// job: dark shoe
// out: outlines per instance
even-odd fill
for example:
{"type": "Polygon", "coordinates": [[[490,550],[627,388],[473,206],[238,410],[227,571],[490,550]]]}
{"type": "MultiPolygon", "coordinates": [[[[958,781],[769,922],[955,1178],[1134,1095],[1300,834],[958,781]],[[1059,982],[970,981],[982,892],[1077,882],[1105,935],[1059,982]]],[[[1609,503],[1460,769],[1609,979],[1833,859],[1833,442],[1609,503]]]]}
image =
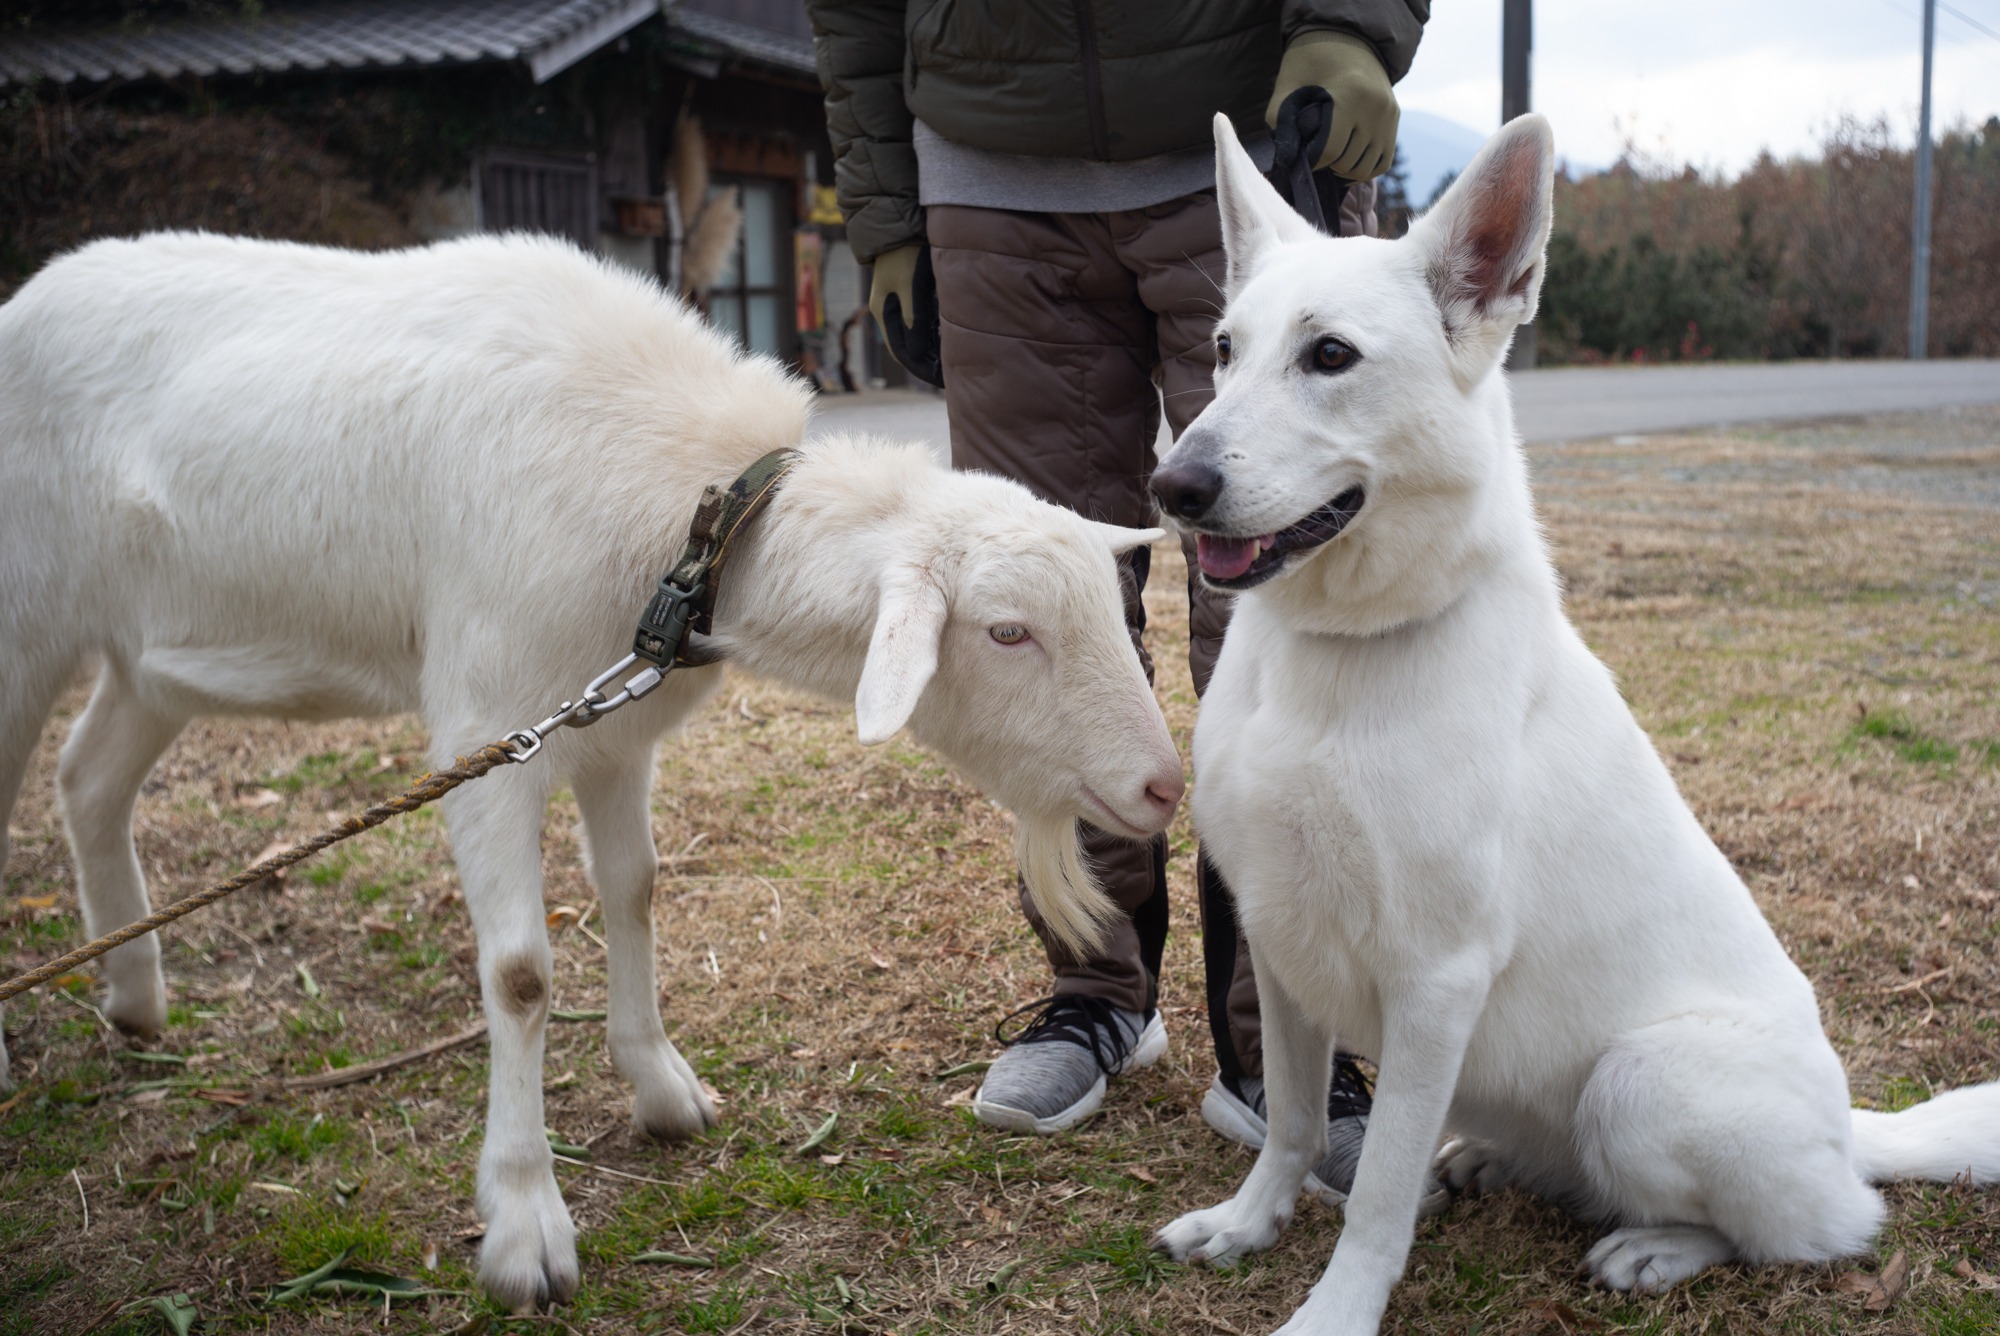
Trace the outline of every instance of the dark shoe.
{"type": "MultiPolygon", "coordinates": [[[[1352,1058],[1343,1055],[1336,1058],[1328,1100],[1328,1152],[1308,1176],[1306,1188],[1330,1207],[1343,1204],[1352,1188],[1373,1100],[1366,1079],[1352,1058]]],[[[1202,1104],[1203,1120],[1224,1137],[1254,1149],[1262,1149],[1268,1131],[1264,1085],[1260,1078],[1245,1078],[1235,1090],[1218,1071],[1202,1104]]],[[[1432,1172],[1419,1208],[1420,1219],[1443,1212],[1451,1201],[1448,1193],[1432,1172]]]]}
{"type": "Polygon", "coordinates": [[[1013,1013],[996,1027],[996,1037],[1008,1046],[988,1071],[971,1108],[983,1123],[1013,1131],[1049,1134],[1062,1131],[1094,1113],[1102,1103],[1109,1077],[1152,1065],[1167,1051],[1167,1035],[1157,1010],[1134,1014],[1096,997],[1065,995],[1045,999],[1013,1013]],[[1009,1021],[1032,1015],[1028,1025],[1011,1039],[1001,1035],[1009,1021]]]}

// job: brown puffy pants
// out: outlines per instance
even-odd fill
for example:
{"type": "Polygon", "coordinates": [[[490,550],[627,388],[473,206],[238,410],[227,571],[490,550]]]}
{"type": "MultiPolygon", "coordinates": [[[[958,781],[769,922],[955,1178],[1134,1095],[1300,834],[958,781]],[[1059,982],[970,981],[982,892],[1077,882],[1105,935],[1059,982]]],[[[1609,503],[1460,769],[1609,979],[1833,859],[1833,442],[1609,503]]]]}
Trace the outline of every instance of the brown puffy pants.
{"type": "MultiPolygon", "coordinates": [[[[1221,306],[1225,263],[1214,194],[1205,192],[1147,208],[1099,214],[1047,214],[935,204],[926,213],[942,319],[942,360],[954,466],[1016,478],[1044,498],[1098,520],[1133,527],[1152,526],[1156,516],[1147,485],[1162,410],[1175,438],[1212,398],[1212,328],[1221,306]]],[[[1142,842],[1118,838],[1085,826],[1085,845],[1107,893],[1125,913],[1096,957],[1082,960],[1055,943],[1023,890],[1021,905],[1043,943],[1056,977],[1055,993],[1097,996],[1135,1013],[1154,1007],[1168,923],[1165,836],[1142,842]]],[[[1226,886],[1203,858],[1198,866],[1209,1011],[1219,1065],[1226,1076],[1261,1075],[1261,1041],[1255,981],[1226,886]]],[[[1190,558],[1190,665],[1197,694],[1205,690],[1228,621],[1228,601],[1200,585],[1190,558]]],[[[1141,638],[1150,551],[1140,548],[1121,563],[1128,627],[1150,681],[1154,667],[1141,638]]],[[[1342,232],[1372,231],[1372,186],[1351,190],[1342,232]]]]}

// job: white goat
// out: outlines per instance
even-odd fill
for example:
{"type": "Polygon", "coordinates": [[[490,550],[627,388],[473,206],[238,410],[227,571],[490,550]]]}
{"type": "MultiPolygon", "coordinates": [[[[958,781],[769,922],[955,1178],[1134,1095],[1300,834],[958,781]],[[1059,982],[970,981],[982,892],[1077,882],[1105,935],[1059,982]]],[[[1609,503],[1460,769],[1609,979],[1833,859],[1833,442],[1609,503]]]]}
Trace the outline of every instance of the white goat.
{"type": "MultiPolygon", "coordinates": [[[[188,234],[96,243],[53,263],[0,310],[0,838],[50,703],[88,655],[103,662],[94,695],[63,748],[58,778],[87,930],[96,935],[141,917],[149,908],[131,832],[136,791],[192,715],[244,712],[306,719],[421,711],[439,764],[534,720],[627,649],[637,611],[684,538],[702,488],[803,435],[809,393],[771,361],[744,355],[657,288],[546,239],[484,237],[399,253],[362,254],[188,234]]],[[[1077,818],[1135,837],[1163,830],[1183,790],[1180,762],[1125,632],[1112,556],[1158,535],[1087,522],[1004,480],[941,470],[924,449],[834,439],[809,445],[783,489],[734,550],[716,617],[717,643],[746,670],[855,702],[862,741],[881,742],[905,724],[1018,814],[1030,884],[1053,925],[1087,939],[1106,906],[1075,851],[1077,818]]],[[[578,1281],[573,1235],[544,1138],[540,1071],[551,958],[543,921],[538,833],[547,794],[564,778],[576,794],[609,939],[609,1048],[635,1092],[635,1125],[660,1137],[691,1135],[716,1117],[696,1077],[666,1037],[658,1011],[650,900],[656,865],[649,806],[655,743],[718,685],[715,668],[674,672],[656,692],[585,731],[559,731],[542,759],[497,771],[444,800],[476,938],[493,1065],[477,1199],[488,1224],[479,1273],[492,1294],[513,1306],[566,1297],[578,1281]]],[[[167,1016],[158,940],[148,935],[104,958],[108,1016],[134,1031],[156,1034],[167,1016]]]]}

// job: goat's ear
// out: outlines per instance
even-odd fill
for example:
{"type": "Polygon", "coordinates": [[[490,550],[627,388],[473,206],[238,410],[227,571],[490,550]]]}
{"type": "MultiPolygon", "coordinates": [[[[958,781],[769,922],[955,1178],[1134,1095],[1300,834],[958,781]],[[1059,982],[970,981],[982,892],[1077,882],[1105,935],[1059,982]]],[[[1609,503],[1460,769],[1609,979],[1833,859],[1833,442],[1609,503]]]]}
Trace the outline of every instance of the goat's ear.
{"type": "Polygon", "coordinates": [[[1213,124],[1216,147],[1216,189],[1226,255],[1225,299],[1233,300],[1264,257],[1279,245],[1316,238],[1320,234],[1282,200],[1243,148],[1227,115],[1217,112],[1213,124]]]}
{"type": "Polygon", "coordinates": [[[859,739],[866,746],[888,741],[909,719],[937,667],[940,642],[947,618],[947,604],[942,590],[918,566],[896,565],[883,575],[877,618],[856,695],[855,705],[859,739]]]}
{"type": "Polygon", "coordinates": [[[1106,540],[1114,557],[1122,555],[1137,548],[1148,546],[1166,536],[1166,530],[1158,528],[1137,529],[1095,521],[1085,521],[1106,540]]]}
{"type": "Polygon", "coordinates": [[[1484,147],[1438,202],[1412,230],[1410,241],[1423,249],[1425,269],[1462,384],[1468,386],[1484,376],[1503,351],[1515,328],[1533,318],[1537,305],[1553,211],[1553,139],[1547,119],[1531,113],[1507,123],[1484,147]]]}

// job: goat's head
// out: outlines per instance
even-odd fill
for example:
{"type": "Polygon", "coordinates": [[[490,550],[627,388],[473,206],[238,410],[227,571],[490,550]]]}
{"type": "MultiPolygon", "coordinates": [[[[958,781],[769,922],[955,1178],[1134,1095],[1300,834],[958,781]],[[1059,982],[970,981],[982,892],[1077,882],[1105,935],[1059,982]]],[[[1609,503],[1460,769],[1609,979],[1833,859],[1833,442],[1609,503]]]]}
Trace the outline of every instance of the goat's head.
{"type": "Polygon", "coordinates": [[[937,470],[923,488],[925,537],[883,567],[878,614],[855,701],[861,741],[883,742],[906,724],[1018,817],[1017,848],[1028,890],[1054,934],[1075,947],[1093,944],[1112,910],[1078,852],[1076,822],[1081,819],[1119,835],[1142,839],[1165,829],[1185,788],[1179,757],[1126,630],[1116,556],[1161,537],[1161,531],[1129,529],[1088,521],[997,478],[937,470]]]}

